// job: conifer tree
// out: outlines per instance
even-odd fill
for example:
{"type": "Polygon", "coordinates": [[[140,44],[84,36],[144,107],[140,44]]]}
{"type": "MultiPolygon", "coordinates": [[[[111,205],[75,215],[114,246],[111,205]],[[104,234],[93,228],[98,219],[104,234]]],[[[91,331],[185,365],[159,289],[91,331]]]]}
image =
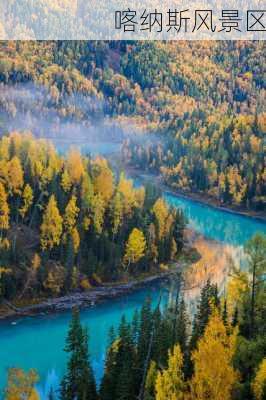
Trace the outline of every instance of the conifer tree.
{"type": "Polygon", "coordinates": [[[70,354],[67,366],[67,371],[62,380],[61,385],[61,399],[64,400],[96,400],[97,398],[96,386],[91,366],[90,366],[88,350],[88,339],[87,330],[83,328],[81,324],[78,309],[73,309],[72,318],[69,328],[68,335],[66,341],[65,351],[70,354]]]}
{"type": "Polygon", "coordinates": [[[182,298],[179,304],[179,306],[176,325],[176,341],[180,346],[183,355],[185,356],[187,352],[187,348],[188,330],[188,317],[186,311],[186,307],[185,303],[184,298],[182,298]]]}
{"type": "Polygon", "coordinates": [[[206,284],[202,290],[197,312],[194,321],[192,336],[190,345],[192,349],[196,347],[195,346],[197,341],[202,335],[207,324],[212,311],[212,306],[219,306],[219,301],[217,287],[216,285],[212,285],[208,279],[206,284]]]}
{"type": "MultiPolygon", "coordinates": [[[[259,293],[265,291],[266,286],[265,284],[266,260],[266,235],[260,234],[258,233],[251,239],[246,243],[245,247],[245,251],[249,258],[249,265],[251,276],[251,291],[249,325],[249,336],[252,337],[256,332],[260,328],[257,326],[256,315],[256,304],[258,300],[259,293]]],[[[261,322],[263,322],[263,316],[261,322]]]]}

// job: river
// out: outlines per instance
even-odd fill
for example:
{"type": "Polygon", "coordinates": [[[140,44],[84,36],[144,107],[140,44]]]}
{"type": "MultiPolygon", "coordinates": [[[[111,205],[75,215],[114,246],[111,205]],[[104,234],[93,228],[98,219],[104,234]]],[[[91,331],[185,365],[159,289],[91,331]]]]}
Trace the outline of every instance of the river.
{"type": "MultiPolygon", "coordinates": [[[[40,376],[38,387],[42,399],[46,398],[50,385],[57,385],[65,367],[66,361],[66,356],[63,350],[65,338],[70,318],[70,312],[45,316],[23,318],[15,322],[9,321],[0,323],[0,336],[1,340],[0,351],[0,388],[5,384],[7,368],[17,366],[25,369],[36,368],[40,376]]],[[[182,208],[188,220],[189,226],[209,238],[235,246],[241,246],[258,231],[266,233],[266,223],[260,220],[217,209],[186,198],[179,197],[169,193],[164,193],[167,202],[173,206],[182,208]]],[[[123,314],[129,319],[131,319],[135,309],[140,308],[148,294],[152,298],[153,304],[157,302],[161,291],[164,305],[167,301],[168,294],[166,289],[155,285],[107,302],[95,306],[89,309],[82,310],[81,315],[82,322],[88,326],[90,335],[90,349],[92,365],[99,383],[103,372],[104,358],[108,337],[108,332],[111,326],[117,326],[123,314]]]]}

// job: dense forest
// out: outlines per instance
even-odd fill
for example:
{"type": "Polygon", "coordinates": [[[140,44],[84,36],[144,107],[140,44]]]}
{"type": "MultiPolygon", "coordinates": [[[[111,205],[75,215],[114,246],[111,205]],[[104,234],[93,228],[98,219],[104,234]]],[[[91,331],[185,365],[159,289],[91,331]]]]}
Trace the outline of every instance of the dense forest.
{"type": "MultiPolygon", "coordinates": [[[[220,204],[264,211],[266,195],[265,142],[266,121],[265,104],[265,42],[168,42],[2,41],[0,48],[0,304],[19,306],[75,292],[88,291],[93,287],[138,279],[163,271],[175,264],[184,251],[186,221],[179,210],[171,208],[162,197],[159,189],[149,185],[145,187],[135,185],[124,173],[118,173],[104,157],[85,156],[73,147],[67,154],[59,154],[51,142],[39,137],[92,137],[98,139],[101,135],[99,126],[109,126],[105,133],[113,141],[123,138],[122,155],[123,166],[160,175],[166,184],[177,190],[207,196],[220,204]]],[[[97,387],[89,355],[89,337],[94,334],[82,326],[78,311],[74,310],[65,346],[69,358],[60,387],[51,391],[49,399],[80,400],[262,400],[266,397],[265,319],[265,236],[257,234],[245,246],[247,269],[232,269],[223,293],[218,295],[218,288],[209,281],[203,288],[195,316],[188,315],[184,299],[185,285],[178,278],[173,299],[164,310],[160,303],[153,309],[149,299],[131,321],[122,320],[118,330],[111,329],[103,379],[97,387]]],[[[10,400],[39,400],[36,386],[39,371],[24,371],[18,367],[9,369],[5,399],[10,400]]]]}
{"type": "MultiPolygon", "coordinates": [[[[63,400],[132,400],[136,399],[145,400],[264,400],[266,395],[265,330],[265,282],[264,278],[266,241],[265,236],[256,235],[245,245],[245,251],[249,258],[249,272],[236,270],[232,273],[224,296],[219,297],[217,287],[208,281],[202,290],[197,309],[191,325],[182,294],[182,279],[177,279],[175,295],[164,310],[159,301],[154,310],[148,298],[140,312],[136,311],[133,318],[129,323],[123,316],[118,330],[110,329],[109,346],[106,354],[104,375],[100,385],[97,389],[89,357],[88,346],[88,330],[81,325],[78,309],[74,309],[66,341],[65,350],[69,356],[66,371],[59,389],[51,389],[49,400],[55,399],[58,395],[63,400]]],[[[32,370],[28,372],[13,368],[9,370],[9,375],[6,395],[8,400],[13,400],[15,395],[26,395],[28,400],[39,399],[34,386],[38,379],[37,371],[32,370]]]]}
{"type": "Polygon", "coordinates": [[[66,157],[59,156],[51,143],[43,139],[36,139],[30,134],[20,134],[15,132],[7,136],[3,136],[0,142],[0,255],[1,277],[1,297],[9,299],[32,299],[44,296],[53,296],[79,289],[85,290],[94,285],[126,278],[130,275],[139,277],[143,274],[158,269],[160,264],[168,263],[176,259],[182,250],[183,244],[183,231],[185,223],[182,213],[169,207],[153,187],[137,187],[121,173],[119,177],[115,176],[104,158],[97,157],[93,159],[83,157],[73,148],[66,157]]]}
{"type": "MultiPolygon", "coordinates": [[[[137,134],[124,142],[123,153],[125,162],[136,167],[144,168],[162,175],[166,183],[179,190],[206,194],[222,203],[262,210],[265,205],[265,161],[264,157],[265,113],[265,71],[264,66],[265,42],[106,42],[2,42],[0,48],[1,115],[0,128],[3,133],[17,118],[21,126],[34,115],[48,116],[56,127],[60,120],[81,121],[87,126],[108,117],[118,121],[126,129],[137,134]],[[30,100],[22,91],[30,88],[30,100]],[[149,140],[151,133],[155,134],[158,140],[149,140]],[[10,95],[11,86],[14,92],[10,95]]],[[[40,125],[41,133],[48,134],[40,125]]],[[[35,134],[39,130],[35,123],[35,134]]]]}

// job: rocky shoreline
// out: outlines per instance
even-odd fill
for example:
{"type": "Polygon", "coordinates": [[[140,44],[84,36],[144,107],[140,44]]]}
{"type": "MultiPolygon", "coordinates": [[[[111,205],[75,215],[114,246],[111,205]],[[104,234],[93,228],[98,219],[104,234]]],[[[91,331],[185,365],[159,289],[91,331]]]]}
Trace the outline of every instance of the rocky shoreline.
{"type": "Polygon", "coordinates": [[[163,280],[167,281],[170,277],[176,273],[178,268],[176,269],[148,277],[138,281],[133,281],[121,284],[109,286],[101,286],[90,290],[86,292],[78,292],[52,299],[48,299],[42,303],[21,307],[15,307],[12,303],[6,302],[4,304],[8,309],[9,311],[0,315],[0,321],[25,316],[31,316],[43,314],[49,314],[69,310],[75,307],[83,308],[90,307],[107,300],[121,296],[143,287],[163,280]]]}

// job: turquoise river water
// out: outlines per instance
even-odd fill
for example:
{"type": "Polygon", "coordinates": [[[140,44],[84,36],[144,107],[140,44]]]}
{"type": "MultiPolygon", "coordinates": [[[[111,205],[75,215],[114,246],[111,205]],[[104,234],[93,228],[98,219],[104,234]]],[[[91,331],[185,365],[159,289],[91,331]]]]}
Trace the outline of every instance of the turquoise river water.
{"type": "MultiPolygon", "coordinates": [[[[45,316],[41,316],[0,323],[0,388],[5,385],[7,367],[17,366],[25,369],[36,368],[40,376],[38,387],[42,399],[46,399],[51,384],[56,387],[64,371],[66,361],[66,357],[63,351],[64,343],[71,312],[45,316]]],[[[123,297],[111,300],[81,311],[82,322],[88,326],[90,334],[90,349],[92,365],[99,383],[103,372],[104,356],[107,344],[108,332],[111,326],[117,326],[124,313],[129,321],[135,309],[140,307],[147,296],[151,297],[154,305],[162,293],[162,303],[166,303],[168,295],[167,290],[156,285],[136,291],[123,297]]],[[[190,226],[207,237],[236,246],[242,246],[255,232],[260,231],[266,233],[266,225],[263,221],[216,209],[189,199],[179,197],[168,193],[163,193],[169,204],[183,209],[190,226]]]]}

